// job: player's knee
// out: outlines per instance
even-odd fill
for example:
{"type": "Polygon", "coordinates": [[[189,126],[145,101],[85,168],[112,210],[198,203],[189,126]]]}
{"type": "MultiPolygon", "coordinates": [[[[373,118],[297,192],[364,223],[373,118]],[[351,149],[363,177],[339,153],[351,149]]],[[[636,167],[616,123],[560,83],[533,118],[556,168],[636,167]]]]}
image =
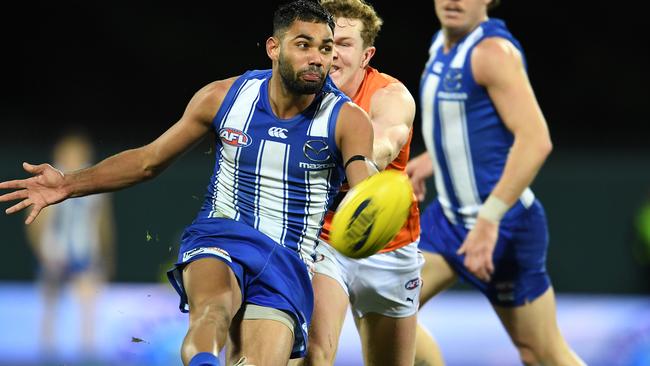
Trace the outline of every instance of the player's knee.
{"type": "Polygon", "coordinates": [[[527,366],[548,365],[555,365],[564,364],[559,360],[563,360],[561,348],[557,347],[551,342],[541,342],[535,345],[534,344],[524,345],[517,345],[522,362],[527,366]]]}
{"type": "Polygon", "coordinates": [[[229,324],[233,316],[232,302],[222,297],[212,296],[210,297],[204,297],[195,301],[190,301],[190,322],[226,324],[225,325],[229,324]]]}
{"type": "Polygon", "coordinates": [[[539,346],[536,347],[535,342],[527,341],[523,339],[512,339],[519,353],[520,358],[523,364],[527,366],[533,366],[540,365],[541,359],[538,357],[541,351],[539,346]]]}

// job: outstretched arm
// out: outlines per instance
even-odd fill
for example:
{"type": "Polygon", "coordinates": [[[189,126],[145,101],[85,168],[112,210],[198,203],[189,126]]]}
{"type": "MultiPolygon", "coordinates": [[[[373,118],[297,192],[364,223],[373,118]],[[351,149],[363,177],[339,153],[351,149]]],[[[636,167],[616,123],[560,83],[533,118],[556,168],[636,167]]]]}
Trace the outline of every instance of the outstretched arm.
{"type": "Polygon", "coordinates": [[[9,215],[32,205],[32,209],[25,222],[27,224],[31,223],[43,208],[69,198],[102,192],[118,190],[155,177],[177,157],[200,140],[209,130],[212,119],[216,113],[229,87],[235,79],[213,82],[199,90],[189,102],[181,119],[154,141],[142,147],[125,151],[112,156],[88,168],[72,172],[64,173],[47,164],[35,165],[24,163],[23,168],[34,176],[25,179],[0,182],[0,189],[13,189],[14,191],[0,196],[0,202],[19,200],[21,201],[5,211],[9,215]]]}
{"type": "Polygon", "coordinates": [[[408,142],[412,127],[415,114],[415,103],[408,89],[402,83],[392,83],[377,91],[372,97],[369,115],[372,122],[374,133],[373,158],[379,169],[382,170],[387,166],[397,157],[404,145],[408,142]]]}
{"type": "Polygon", "coordinates": [[[502,176],[480,210],[476,224],[459,250],[460,254],[466,253],[465,266],[481,279],[488,281],[493,270],[492,255],[497,240],[499,220],[516,201],[531,183],[552,149],[550,137],[546,122],[536,99],[525,70],[520,52],[507,40],[500,38],[488,38],[480,43],[474,50],[471,59],[474,78],[481,85],[485,86],[501,118],[506,126],[514,135],[514,143],[509,153],[502,176]]]}
{"type": "MultiPolygon", "coordinates": [[[[336,137],[339,148],[342,154],[344,164],[353,156],[360,155],[372,160],[373,144],[373,128],[369,118],[366,112],[356,105],[351,103],[346,103],[341,109],[338,119],[336,131],[336,137]]],[[[351,188],[364,179],[377,172],[374,165],[364,160],[355,160],[348,164],[346,171],[346,178],[351,188]]]]}

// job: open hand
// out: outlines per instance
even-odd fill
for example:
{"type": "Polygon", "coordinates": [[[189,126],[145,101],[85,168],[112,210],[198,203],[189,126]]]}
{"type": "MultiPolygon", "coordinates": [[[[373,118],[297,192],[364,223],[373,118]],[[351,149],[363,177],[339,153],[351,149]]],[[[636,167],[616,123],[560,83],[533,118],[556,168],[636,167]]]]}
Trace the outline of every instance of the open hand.
{"type": "Polygon", "coordinates": [[[4,202],[16,200],[21,200],[20,202],[5,210],[8,215],[19,211],[29,206],[33,206],[30,213],[25,221],[26,224],[30,224],[38,215],[44,207],[57,203],[67,198],[70,195],[63,189],[64,183],[64,174],[59,170],[54,168],[48,164],[33,165],[28,163],[23,163],[23,168],[34,176],[24,179],[0,182],[0,189],[12,189],[15,191],[0,195],[0,202],[4,202]]]}
{"type": "Polygon", "coordinates": [[[413,187],[413,191],[418,201],[424,201],[426,194],[426,179],[433,175],[433,167],[431,159],[429,155],[425,153],[411,160],[407,164],[406,171],[413,187]]]}

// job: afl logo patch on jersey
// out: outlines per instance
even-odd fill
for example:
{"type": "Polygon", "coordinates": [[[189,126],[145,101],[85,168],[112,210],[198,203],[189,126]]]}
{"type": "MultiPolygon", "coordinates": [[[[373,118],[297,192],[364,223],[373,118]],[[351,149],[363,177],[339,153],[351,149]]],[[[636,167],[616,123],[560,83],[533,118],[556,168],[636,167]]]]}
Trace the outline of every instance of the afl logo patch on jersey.
{"type": "Polygon", "coordinates": [[[405,288],[408,290],[412,290],[420,286],[421,282],[421,279],[419,278],[415,278],[413,279],[412,279],[407,282],[406,281],[405,288]]]}
{"type": "Polygon", "coordinates": [[[223,143],[233,146],[240,147],[244,147],[248,146],[252,143],[252,139],[249,135],[242,131],[234,128],[225,127],[219,130],[219,136],[223,143]]]}

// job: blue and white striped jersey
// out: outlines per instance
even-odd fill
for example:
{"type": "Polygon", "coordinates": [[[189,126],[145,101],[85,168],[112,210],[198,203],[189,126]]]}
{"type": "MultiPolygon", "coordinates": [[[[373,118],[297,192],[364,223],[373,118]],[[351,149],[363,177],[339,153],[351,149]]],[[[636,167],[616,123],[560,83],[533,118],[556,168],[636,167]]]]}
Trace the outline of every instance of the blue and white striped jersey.
{"type": "Polygon", "coordinates": [[[319,235],[325,213],[337,192],[344,177],[342,158],[335,141],[335,127],[340,108],[349,99],[335,87],[329,78],[311,105],[301,113],[290,119],[279,119],[272,110],[268,94],[268,83],[271,77],[271,70],[253,70],[244,74],[232,85],[213,121],[213,127],[217,136],[215,167],[199,217],[227,217],[251,226],[273,239],[276,243],[299,252],[311,253],[319,235]]]}
{"type": "Polygon", "coordinates": [[[79,266],[86,268],[99,264],[101,248],[100,225],[102,206],[107,198],[104,194],[69,199],[47,209],[51,212],[43,230],[43,254],[53,261],[63,262],[72,267],[79,266]]]}
{"type": "MultiPolygon", "coordinates": [[[[471,54],[474,47],[482,40],[488,37],[500,37],[508,40],[522,52],[520,44],[510,33],[501,19],[491,19],[484,22],[454,45],[446,54],[443,49],[444,36],[441,30],[435,35],[429,50],[430,56],[421,79],[420,90],[423,138],[433,161],[437,198],[442,206],[446,217],[454,224],[463,224],[470,229],[475,222],[479,207],[491,192],[502,174],[514,137],[501,120],[485,88],[475,82],[471,68],[471,54]]],[[[535,198],[531,190],[527,188],[518,202],[504,218],[506,220],[532,204],[535,198]]]]}

